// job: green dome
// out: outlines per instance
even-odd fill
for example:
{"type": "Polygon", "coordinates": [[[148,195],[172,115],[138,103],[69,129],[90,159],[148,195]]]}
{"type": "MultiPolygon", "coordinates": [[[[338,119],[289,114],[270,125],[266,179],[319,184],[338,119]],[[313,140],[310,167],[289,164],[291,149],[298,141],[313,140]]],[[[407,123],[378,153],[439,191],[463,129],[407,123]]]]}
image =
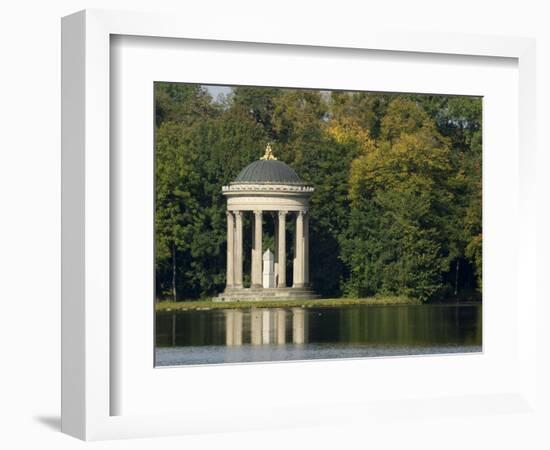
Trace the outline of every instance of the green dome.
{"type": "Polygon", "coordinates": [[[294,170],[282,161],[269,159],[271,160],[257,160],[245,167],[238,175],[234,182],[235,184],[244,183],[256,183],[279,184],[304,184],[294,170]]]}

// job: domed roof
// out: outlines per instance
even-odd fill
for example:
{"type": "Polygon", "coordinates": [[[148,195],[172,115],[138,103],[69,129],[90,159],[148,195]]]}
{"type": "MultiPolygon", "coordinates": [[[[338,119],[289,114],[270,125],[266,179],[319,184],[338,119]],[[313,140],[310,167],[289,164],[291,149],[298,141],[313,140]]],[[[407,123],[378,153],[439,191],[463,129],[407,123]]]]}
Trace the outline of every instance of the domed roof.
{"type": "Polygon", "coordinates": [[[235,183],[259,183],[282,184],[304,184],[294,170],[282,161],[274,160],[257,160],[247,166],[239,173],[234,182],[235,183]]]}
{"type": "Polygon", "coordinates": [[[271,146],[268,142],[264,156],[245,167],[238,175],[236,179],[232,184],[254,183],[267,184],[292,184],[305,185],[293,169],[283,162],[278,160],[273,154],[271,146]]]}

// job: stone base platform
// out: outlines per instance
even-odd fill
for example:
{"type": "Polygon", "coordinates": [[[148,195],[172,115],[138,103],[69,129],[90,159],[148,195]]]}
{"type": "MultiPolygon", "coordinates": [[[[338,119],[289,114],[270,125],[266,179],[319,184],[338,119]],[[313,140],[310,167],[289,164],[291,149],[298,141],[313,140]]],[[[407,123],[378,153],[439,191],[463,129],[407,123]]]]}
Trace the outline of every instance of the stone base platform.
{"type": "Polygon", "coordinates": [[[321,298],[313,290],[307,287],[299,288],[292,288],[243,288],[242,289],[228,288],[224,292],[213,298],[213,302],[225,302],[248,301],[265,301],[290,300],[297,299],[304,300],[321,298]]]}

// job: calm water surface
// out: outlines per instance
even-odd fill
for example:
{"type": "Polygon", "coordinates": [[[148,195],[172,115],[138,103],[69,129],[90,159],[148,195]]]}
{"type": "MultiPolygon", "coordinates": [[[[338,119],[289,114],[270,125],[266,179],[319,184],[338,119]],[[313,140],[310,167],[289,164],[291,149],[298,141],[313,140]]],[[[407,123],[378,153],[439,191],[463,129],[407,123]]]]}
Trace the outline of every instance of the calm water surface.
{"type": "Polygon", "coordinates": [[[157,366],[319,359],[451,353],[480,352],[482,348],[482,306],[478,305],[364,306],[353,306],[310,308],[260,308],[198,311],[184,311],[172,313],[156,313],[156,347],[155,358],[157,366]]]}

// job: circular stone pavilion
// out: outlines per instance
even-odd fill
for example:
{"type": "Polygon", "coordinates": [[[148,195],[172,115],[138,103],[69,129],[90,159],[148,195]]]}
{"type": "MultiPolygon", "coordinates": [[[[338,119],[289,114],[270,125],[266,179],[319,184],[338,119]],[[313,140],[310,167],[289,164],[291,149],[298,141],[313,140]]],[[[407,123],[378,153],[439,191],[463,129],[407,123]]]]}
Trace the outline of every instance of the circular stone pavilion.
{"type": "Polygon", "coordinates": [[[244,168],[233,182],[222,188],[223,195],[227,197],[227,281],[225,291],[217,297],[217,301],[296,299],[316,298],[309,286],[309,199],[315,188],[302,181],[293,169],[273,156],[269,143],[263,157],[244,168]],[[249,288],[243,286],[243,217],[246,213],[252,215],[251,283],[249,288]],[[269,248],[263,254],[262,240],[264,215],[272,215],[274,223],[274,236],[275,248],[272,254],[269,248]],[[287,279],[287,247],[294,248],[292,263],[292,287],[287,279]],[[287,246],[286,223],[295,220],[295,232],[287,246]]]}

